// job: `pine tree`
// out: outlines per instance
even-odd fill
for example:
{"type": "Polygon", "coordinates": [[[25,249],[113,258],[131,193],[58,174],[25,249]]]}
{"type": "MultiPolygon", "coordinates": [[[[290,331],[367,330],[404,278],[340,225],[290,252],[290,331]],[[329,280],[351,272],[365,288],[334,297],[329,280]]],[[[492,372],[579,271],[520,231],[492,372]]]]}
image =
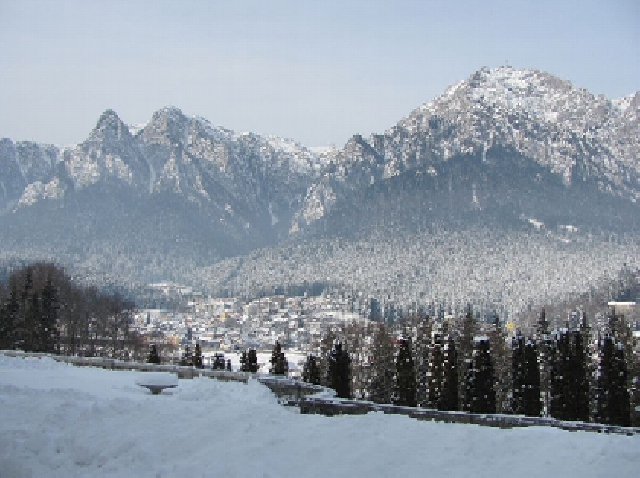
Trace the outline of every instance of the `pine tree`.
{"type": "Polygon", "coordinates": [[[303,373],[302,377],[304,382],[309,383],[315,385],[320,385],[321,381],[321,375],[319,367],[315,356],[311,354],[308,356],[303,369],[303,373]]]}
{"type": "Polygon", "coordinates": [[[490,334],[491,354],[494,363],[495,379],[494,387],[496,395],[496,409],[498,413],[505,413],[509,411],[509,396],[512,389],[511,358],[511,350],[507,345],[507,338],[502,325],[497,314],[494,315],[493,329],[490,334]]]}
{"type": "Polygon", "coordinates": [[[333,349],[334,344],[337,339],[336,333],[332,328],[327,329],[320,342],[319,348],[320,354],[319,359],[319,363],[321,374],[321,385],[328,387],[330,387],[328,380],[329,376],[329,365],[328,360],[333,349]]]}
{"type": "Polygon", "coordinates": [[[586,366],[584,362],[585,355],[581,334],[576,331],[567,331],[556,334],[555,346],[551,355],[551,384],[550,415],[561,420],[574,420],[587,421],[589,417],[589,391],[586,366]]]}
{"type": "Polygon", "coordinates": [[[380,323],[374,336],[372,352],[371,377],[368,387],[368,391],[369,399],[376,403],[391,403],[391,397],[393,392],[395,367],[393,345],[386,324],[380,323]]]}
{"type": "Polygon", "coordinates": [[[566,365],[568,358],[568,345],[565,340],[566,334],[557,333],[552,343],[549,356],[550,372],[549,415],[560,420],[564,420],[566,416],[565,409],[567,405],[567,400],[564,393],[564,385],[566,365]]]}
{"type": "Polygon", "coordinates": [[[224,370],[225,368],[225,362],[224,355],[220,353],[215,353],[214,358],[212,365],[212,369],[215,370],[224,370]]]}
{"type": "Polygon", "coordinates": [[[525,370],[525,375],[526,385],[523,398],[524,402],[523,413],[528,416],[540,416],[543,405],[541,400],[540,379],[540,371],[538,361],[538,354],[535,342],[531,340],[527,340],[524,352],[525,370]]]}
{"type": "Polygon", "coordinates": [[[193,366],[193,355],[188,345],[187,345],[181,358],[180,363],[181,366],[193,366]]]}
{"type": "Polygon", "coordinates": [[[40,351],[47,353],[54,353],[59,352],[59,344],[60,336],[58,327],[60,304],[59,295],[57,289],[54,285],[50,275],[47,279],[42,291],[41,301],[42,305],[41,309],[40,326],[39,337],[40,335],[40,351]]]}
{"type": "Polygon", "coordinates": [[[272,352],[270,373],[276,375],[286,375],[288,372],[288,363],[283,352],[282,352],[280,343],[277,340],[272,352]]]}
{"type": "Polygon", "coordinates": [[[583,333],[574,331],[571,334],[572,343],[570,368],[572,372],[573,386],[575,390],[573,394],[574,412],[574,420],[588,422],[590,415],[590,388],[588,375],[587,352],[583,333]]]}
{"type": "Polygon", "coordinates": [[[2,348],[13,350],[18,348],[18,338],[17,331],[19,320],[19,303],[17,285],[16,280],[11,280],[9,290],[8,297],[2,308],[3,312],[3,319],[0,325],[0,340],[2,343],[2,348]]]}
{"type": "MultiPolygon", "coordinates": [[[[633,333],[628,320],[623,314],[618,314],[613,306],[610,311],[608,327],[609,333],[616,344],[616,347],[622,347],[624,356],[627,376],[626,388],[630,391],[634,389],[640,381],[640,355],[636,354],[635,350],[633,333]]],[[[638,404],[634,393],[633,411],[638,404]]]]}
{"type": "Polygon", "coordinates": [[[429,357],[431,345],[432,323],[430,318],[427,316],[419,320],[417,327],[417,335],[415,347],[417,386],[417,400],[418,406],[424,407],[428,406],[428,382],[430,362],[429,357]]]}
{"type": "Polygon", "coordinates": [[[518,332],[512,342],[512,366],[513,388],[512,411],[516,414],[523,414],[527,416],[539,416],[541,412],[542,407],[540,391],[540,373],[536,346],[534,342],[524,337],[518,332]]]}
{"type": "Polygon", "coordinates": [[[350,358],[345,349],[344,351],[341,341],[336,341],[333,349],[329,355],[328,360],[328,376],[327,378],[328,386],[336,391],[337,397],[344,398],[351,398],[351,383],[350,358]]]}
{"type": "Polygon", "coordinates": [[[475,341],[474,350],[469,369],[468,369],[465,382],[465,394],[464,411],[468,411],[472,413],[495,413],[496,409],[496,400],[494,386],[495,375],[491,356],[490,341],[486,338],[480,338],[475,341]]]}
{"type": "Polygon", "coordinates": [[[161,364],[161,360],[157,350],[157,348],[155,344],[151,345],[151,349],[147,359],[147,362],[151,364],[161,364]]]}
{"type": "Polygon", "coordinates": [[[525,338],[518,331],[512,340],[512,371],[513,383],[512,402],[511,407],[514,414],[524,414],[525,403],[524,396],[526,392],[527,382],[526,377],[525,338]]]}
{"type": "Polygon", "coordinates": [[[443,382],[441,386],[441,393],[439,402],[437,408],[443,411],[454,411],[459,410],[459,404],[458,389],[459,385],[458,368],[458,361],[455,341],[451,335],[445,337],[444,358],[444,365],[443,382]]]}
{"type": "Polygon", "coordinates": [[[37,352],[41,352],[41,346],[44,340],[43,333],[41,329],[42,318],[42,313],[40,301],[40,297],[38,291],[32,290],[27,302],[27,307],[24,312],[25,322],[25,335],[24,350],[37,352]]]}
{"type": "Polygon", "coordinates": [[[599,343],[599,355],[600,361],[598,369],[595,399],[596,403],[596,413],[594,419],[600,423],[623,426],[630,426],[630,396],[626,385],[627,379],[626,363],[624,357],[624,348],[622,344],[617,344],[612,336],[606,335],[599,343]]]}
{"type": "Polygon", "coordinates": [[[546,312],[543,307],[536,328],[535,340],[539,355],[540,379],[540,386],[543,399],[543,405],[544,417],[549,415],[551,388],[551,365],[554,346],[550,332],[549,323],[546,318],[546,312]]]}
{"type": "Polygon", "coordinates": [[[250,348],[247,354],[247,359],[248,371],[252,373],[257,373],[259,367],[257,361],[257,354],[255,349],[251,348],[250,348]]]}
{"type": "Polygon", "coordinates": [[[249,368],[248,357],[247,351],[243,351],[240,358],[240,371],[243,372],[249,372],[249,368]]]}
{"type": "Polygon", "coordinates": [[[429,365],[427,383],[428,395],[427,406],[431,408],[437,408],[441,400],[443,391],[442,389],[444,381],[444,353],[442,339],[441,335],[438,334],[434,336],[430,349],[429,358],[429,365]]]}
{"type": "MultiPolygon", "coordinates": [[[[464,318],[463,317],[462,329],[459,340],[458,353],[458,370],[468,370],[471,364],[474,348],[474,339],[476,332],[477,325],[472,310],[471,304],[468,304],[464,318]]],[[[464,409],[464,404],[469,400],[465,397],[466,389],[465,380],[460,380],[458,385],[459,409],[464,409]]]]}
{"type": "Polygon", "coordinates": [[[195,349],[193,357],[193,366],[196,368],[202,369],[204,368],[203,357],[199,343],[196,343],[195,349]]]}
{"type": "Polygon", "coordinates": [[[416,380],[414,363],[412,355],[412,347],[411,340],[409,337],[401,339],[396,362],[396,367],[395,398],[394,403],[398,405],[414,407],[417,405],[416,398],[416,380]]]}

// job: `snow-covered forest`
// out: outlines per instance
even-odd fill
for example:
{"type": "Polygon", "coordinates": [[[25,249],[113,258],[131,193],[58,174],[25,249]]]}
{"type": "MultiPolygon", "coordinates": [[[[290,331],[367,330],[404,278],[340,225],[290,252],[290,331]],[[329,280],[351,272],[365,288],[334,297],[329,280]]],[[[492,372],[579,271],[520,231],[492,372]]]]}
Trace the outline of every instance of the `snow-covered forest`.
{"type": "Polygon", "coordinates": [[[213,266],[194,269],[192,279],[205,290],[212,290],[222,296],[252,296],[316,282],[332,286],[334,291],[365,298],[374,297],[381,301],[390,301],[405,308],[434,301],[459,315],[470,301],[479,310],[496,310],[501,318],[513,319],[520,313],[532,307],[540,307],[546,303],[563,301],[583,293],[612,279],[625,265],[633,269],[639,266],[640,244],[636,236],[586,236],[544,231],[510,230],[499,236],[489,229],[478,227],[455,231],[439,230],[407,235],[374,237],[353,241],[336,238],[281,245],[217,263],[213,266]]]}

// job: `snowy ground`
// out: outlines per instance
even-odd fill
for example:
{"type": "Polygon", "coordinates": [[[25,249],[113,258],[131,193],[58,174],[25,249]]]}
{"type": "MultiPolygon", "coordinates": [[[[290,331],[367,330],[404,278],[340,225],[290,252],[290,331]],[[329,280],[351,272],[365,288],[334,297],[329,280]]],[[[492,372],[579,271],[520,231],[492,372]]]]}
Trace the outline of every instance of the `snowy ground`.
{"type": "Polygon", "coordinates": [[[45,358],[11,358],[0,354],[0,477],[140,477],[390,477],[407,476],[498,477],[531,476],[549,477],[636,476],[640,465],[640,437],[564,431],[552,428],[500,429],[419,421],[402,416],[378,414],[332,417],[299,414],[297,409],[281,407],[269,390],[253,380],[247,385],[204,378],[179,381],[179,386],[156,396],[135,384],[138,373],[74,367],[45,358]]]}

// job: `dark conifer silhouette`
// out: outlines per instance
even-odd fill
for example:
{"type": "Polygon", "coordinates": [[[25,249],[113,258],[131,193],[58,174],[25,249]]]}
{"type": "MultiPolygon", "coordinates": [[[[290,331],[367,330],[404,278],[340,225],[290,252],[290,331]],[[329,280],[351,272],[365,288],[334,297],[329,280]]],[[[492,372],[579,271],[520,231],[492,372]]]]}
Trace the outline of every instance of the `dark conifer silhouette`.
{"type": "Polygon", "coordinates": [[[574,331],[565,331],[557,333],[551,353],[551,366],[550,383],[551,387],[550,408],[549,412],[552,417],[562,420],[570,420],[589,421],[589,390],[586,365],[584,361],[585,356],[581,333],[574,331]]]}
{"type": "Polygon", "coordinates": [[[595,421],[606,424],[625,426],[631,426],[630,411],[630,396],[626,385],[627,379],[627,372],[623,345],[616,343],[613,337],[607,335],[599,341],[599,357],[600,361],[597,374],[595,398],[596,406],[595,421]]]}
{"type": "Polygon", "coordinates": [[[449,335],[446,337],[443,357],[444,359],[443,381],[441,387],[440,399],[437,406],[438,409],[444,411],[454,411],[459,409],[458,388],[458,361],[456,347],[453,337],[449,335]]]}
{"type": "Polygon", "coordinates": [[[549,327],[549,323],[546,318],[546,312],[543,307],[536,328],[535,340],[539,355],[540,381],[540,386],[543,399],[543,409],[545,416],[549,414],[551,390],[551,370],[552,352],[554,347],[549,327]]]}
{"type": "MultiPolygon", "coordinates": [[[[477,325],[473,313],[471,304],[468,304],[462,324],[462,329],[459,336],[459,346],[457,347],[458,355],[458,370],[465,371],[469,368],[470,361],[471,361],[474,349],[474,338],[476,334],[477,325]]],[[[458,388],[459,402],[460,409],[464,409],[464,403],[468,401],[465,396],[466,391],[465,380],[459,380],[458,388]]]]}
{"type": "Polygon", "coordinates": [[[490,349],[490,342],[487,337],[482,337],[475,340],[475,345],[473,355],[466,375],[465,386],[465,400],[463,410],[473,413],[496,413],[496,400],[494,386],[495,377],[490,349]]]}
{"type": "Polygon", "coordinates": [[[398,405],[415,407],[417,404],[416,398],[417,384],[414,363],[412,355],[412,346],[410,338],[403,338],[400,342],[400,346],[396,361],[396,378],[394,398],[394,403],[398,405]]]}
{"type": "Polygon", "coordinates": [[[181,366],[193,366],[194,362],[193,361],[194,358],[189,346],[187,345],[181,358],[180,363],[181,366]]]}
{"type": "Polygon", "coordinates": [[[224,370],[225,368],[225,362],[224,355],[220,353],[216,353],[213,360],[212,367],[213,370],[224,370]]]}
{"type": "Polygon", "coordinates": [[[199,343],[196,343],[195,349],[193,357],[193,366],[200,369],[204,368],[204,364],[203,357],[199,343]]]}
{"type": "Polygon", "coordinates": [[[68,355],[109,356],[116,358],[132,358],[144,359],[142,342],[130,326],[133,312],[133,304],[123,298],[99,293],[95,287],[83,287],[74,282],[63,269],[49,263],[35,263],[11,272],[6,286],[0,287],[0,348],[50,353],[63,353],[68,355]]]}
{"type": "Polygon", "coordinates": [[[539,416],[542,410],[542,406],[540,392],[540,372],[538,363],[537,350],[535,343],[531,340],[523,336],[518,332],[512,342],[512,366],[513,390],[512,411],[516,414],[523,414],[529,416],[539,416]]]}
{"type": "Polygon", "coordinates": [[[321,381],[321,373],[315,356],[310,354],[308,356],[303,369],[303,373],[302,378],[304,382],[316,385],[320,385],[321,381]]]}
{"type": "Polygon", "coordinates": [[[422,313],[418,314],[417,330],[417,334],[415,346],[415,363],[417,379],[417,402],[418,406],[424,407],[428,406],[429,375],[430,365],[430,358],[432,330],[432,322],[430,318],[422,313]]]}
{"type": "Polygon", "coordinates": [[[276,340],[276,343],[272,352],[270,373],[274,375],[286,375],[288,372],[288,363],[284,354],[282,351],[280,342],[276,340]]]}
{"type": "Polygon", "coordinates": [[[336,391],[337,397],[344,398],[351,398],[351,361],[347,351],[343,349],[342,343],[337,340],[332,351],[328,357],[328,376],[327,378],[328,386],[336,391]]]}
{"type": "Polygon", "coordinates": [[[256,373],[258,369],[257,358],[256,350],[252,348],[247,351],[243,352],[240,359],[241,365],[240,371],[245,372],[256,373]]]}
{"type": "Polygon", "coordinates": [[[393,391],[395,370],[394,351],[392,342],[386,325],[381,323],[377,326],[377,331],[373,339],[373,345],[371,353],[371,376],[368,388],[369,396],[370,400],[376,403],[391,403],[391,396],[393,391]]]}
{"type": "Polygon", "coordinates": [[[429,366],[427,374],[427,406],[430,408],[438,408],[442,398],[445,371],[444,370],[445,363],[444,354],[444,349],[442,341],[442,335],[436,334],[433,338],[429,352],[429,366]]]}
{"type": "Polygon", "coordinates": [[[49,275],[43,288],[41,298],[41,306],[39,330],[39,351],[47,353],[57,353],[59,350],[59,342],[60,336],[58,328],[60,302],[58,292],[49,275]]]}
{"type": "Polygon", "coordinates": [[[157,351],[157,347],[154,343],[151,347],[149,355],[147,359],[147,362],[151,364],[160,364],[161,360],[159,355],[157,351]]]}

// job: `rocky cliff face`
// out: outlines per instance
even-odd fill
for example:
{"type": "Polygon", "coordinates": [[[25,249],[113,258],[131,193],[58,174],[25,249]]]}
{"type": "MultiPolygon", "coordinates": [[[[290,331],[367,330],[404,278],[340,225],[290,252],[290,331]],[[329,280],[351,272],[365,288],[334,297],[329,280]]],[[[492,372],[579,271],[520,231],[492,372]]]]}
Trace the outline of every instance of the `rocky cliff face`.
{"type": "MultiPolygon", "coordinates": [[[[176,108],[162,108],[144,125],[126,126],[114,111],[106,110],[85,142],[66,148],[0,139],[0,255],[63,257],[65,261],[108,272],[117,262],[120,275],[139,281],[184,277],[186,267],[190,278],[200,266],[278,244],[305,243],[312,255],[316,239],[375,237],[388,245],[404,234],[419,235],[428,230],[455,230],[472,223],[486,231],[522,224],[590,229],[635,230],[638,225],[640,130],[640,93],[613,100],[594,95],[548,73],[504,67],[480,70],[419,107],[382,134],[352,137],[343,148],[314,151],[289,140],[227,130],[198,117],[189,117],[176,108]]],[[[251,282],[252,266],[271,254],[266,248],[242,259],[245,283],[251,282]]],[[[300,271],[283,271],[283,277],[304,277],[300,271]]],[[[232,267],[228,277],[240,277],[239,272],[232,267]]]]}
{"type": "Polygon", "coordinates": [[[640,199],[640,140],[638,116],[640,101],[640,92],[616,100],[594,95],[550,74],[533,70],[514,70],[508,66],[490,70],[485,68],[449,88],[441,95],[419,107],[384,133],[366,138],[354,136],[343,149],[334,153],[329,159],[334,164],[322,183],[311,187],[299,217],[308,221],[321,217],[344,191],[364,186],[410,171],[433,173],[439,164],[460,156],[480,156],[487,162],[506,151],[512,153],[513,158],[527,158],[562,178],[566,186],[581,180],[594,183],[598,189],[634,202],[640,199]],[[327,201],[318,201],[318,189],[324,191],[327,201]]]}
{"type": "Polygon", "coordinates": [[[4,138],[0,143],[0,161],[2,165],[0,176],[0,205],[5,214],[25,209],[43,201],[60,200],[74,193],[96,187],[124,187],[132,194],[147,202],[161,201],[168,208],[167,198],[173,198],[218,216],[219,226],[223,229],[228,221],[245,229],[248,234],[275,238],[288,228],[291,217],[297,210],[306,190],[322,168],[316,154],[292,141],[246,133],[241,134],[211,125],[206,119],[186,117],[178,108],[165,108],[156,112],[148,123],[133,134],[113,110],[106,110],[85,142],[75,146],[63,148],[26,142],[16,143],[4,138]]]}

